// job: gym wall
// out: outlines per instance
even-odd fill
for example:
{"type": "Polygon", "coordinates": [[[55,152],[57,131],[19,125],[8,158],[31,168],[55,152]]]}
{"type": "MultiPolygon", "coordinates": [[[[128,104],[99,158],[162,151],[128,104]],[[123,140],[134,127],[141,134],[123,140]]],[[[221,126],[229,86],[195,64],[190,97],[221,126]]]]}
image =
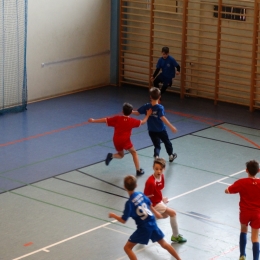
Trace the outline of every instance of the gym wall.
{"type": "Polygon", "coordinates": [[[30,102],[61,95],[98,86],[106,85],[110,83],[110,1],[96,0],[54,0],[28,0],[28,24],[27,47],[27,71],[28,101],[30,102]]]}
{"type": "Polygon", "coordinates": [[[170,90],[180,94],[182,98],[186,95],[211,99],[216,103],[221,101],[249,106],[251,111],[260,107],[260,96],[259,69],[260,65],[259,50],[259,1],[234,1],[226,0],[220,1],[208,0],[204,1],[188,0],[121,0],[120,15],[119,80],[120,84],[132,84],[147,87],[151,87],[149,80],[155,68],[156,63],[161,54],[161,48],[167,45],[170,49],[170,54],[181,64],[181,76],[176,76],[173,86],[170,90]]]}

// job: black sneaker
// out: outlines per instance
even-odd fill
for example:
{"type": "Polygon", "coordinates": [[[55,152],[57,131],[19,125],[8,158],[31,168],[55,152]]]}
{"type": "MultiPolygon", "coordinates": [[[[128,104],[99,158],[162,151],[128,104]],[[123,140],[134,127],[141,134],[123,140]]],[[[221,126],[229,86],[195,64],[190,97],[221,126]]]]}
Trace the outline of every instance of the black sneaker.
{"type": "Polygon", "coordinates": [[[112,156],[114,155],[112,153],[108,153],[106,158],[105,163],[106,165],[110,165],[109,164],[113,158],[112,156]]]}
{"type": "Polygon", "coordinates": [[[175,158],[176,159],[177,158],[177,154],[175,153],[169,156],[169,162],[173,162],[175,158]]]}
{"type": "Polygon", "coordinates": [[[145,173],[144,170],[140,168],[140,170],[137,170],[136,173],[137,176],[141,176],[145,173]]]}

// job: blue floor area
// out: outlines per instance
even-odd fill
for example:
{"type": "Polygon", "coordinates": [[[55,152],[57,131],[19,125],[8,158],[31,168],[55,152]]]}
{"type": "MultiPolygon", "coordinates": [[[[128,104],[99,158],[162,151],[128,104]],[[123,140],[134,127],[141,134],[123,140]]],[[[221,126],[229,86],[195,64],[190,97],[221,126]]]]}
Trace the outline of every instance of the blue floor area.
{"type": "MultiPolygon", "coordinates": [[[[87,123],[88,118],[98,118],[110,116],[120,113],[124,102],[130,102],[136,109],[149,101],[148,89],[144,88],[126,86],[122,87],[108,86],[27,105],[25,112],[0,115],[0,166],[0,193],[20,187],[70,171],[103,161],[108,152],[114,152],[112,140],[113,130],[104,124],[91,124],[87,123]]],[[[179,129],[176,134],[168,132],[171,139],[191,134],[196,132],[219,124],[228,123],[255,129],[260,129],[260,110],[250,113],[248,107],[219,102],[215,107],[212,100],[193,98],[180,99],[179,95],[168,92],[163,95],[162,105],[165,107],[167,119],[179,129]]],[[[138,150],[152,145],[147,132],[147,127],[144,125],[139,128],[133,130],[132,141],[138,150]]],[[[176,153],[179,147],[174,147],[176,153]]]]}

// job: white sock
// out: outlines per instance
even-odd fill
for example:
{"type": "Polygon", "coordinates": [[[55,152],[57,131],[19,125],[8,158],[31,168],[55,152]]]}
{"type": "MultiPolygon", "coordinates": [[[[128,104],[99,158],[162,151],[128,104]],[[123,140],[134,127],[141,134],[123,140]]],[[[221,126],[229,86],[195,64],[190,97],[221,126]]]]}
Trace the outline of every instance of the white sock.
{"type": "Polygon", "coordinates": [[[174,237],[178,237],[179,233],[178,227],[177,220],[176,216],[172,217],[170,217],[170,223],[172,228],[172,232],[174,237]]]}

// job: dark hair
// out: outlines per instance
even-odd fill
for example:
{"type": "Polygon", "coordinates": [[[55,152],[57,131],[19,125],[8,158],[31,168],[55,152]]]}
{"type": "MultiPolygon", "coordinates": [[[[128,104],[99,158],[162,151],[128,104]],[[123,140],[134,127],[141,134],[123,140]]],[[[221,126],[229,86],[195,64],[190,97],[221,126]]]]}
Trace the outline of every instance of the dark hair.
{"type": "Polygon", "coordinates": [[[154,87],[152,87],[149,92],[150,92],[150,96],[152,100],[159,100],[160,96],[161,96],[161,92],[158,88],[154,87]]]}
{"type": "Polygon", "coordinates": [[[167,47],[163,47],[162,49],[162,53],[168,54],[169,52],[169,48],[167,47]]]}
{"type": "Polygon", "coordinates": [[[259,163],[257,161],[253,160],[249,161],[246,164],[246,168],[248,172],[251,176],[255,176],[259,171],[259,163]]]}
{"type": "Polygon", "coordinates": [[[160,164],[162,167],[164,169],[166,165],[166,161],[162,158],[156,158],[154,161],[153,166],[156,164],[160,164]]]}
{"type": "Polygon", "coordinates": [[[132,105],[128,103],[124,103],[123,106],[123,114],[126,116],[128,116],[132,113],[133,107],[132,105]]]}
{"type": "Polygon", "coordinates": [[[126,189],[126,190],[130,191],[134,191],[137,185],[136,177],[132,175],[129,175],[125,177],[124,180],[124,186],[126,189]]]}

